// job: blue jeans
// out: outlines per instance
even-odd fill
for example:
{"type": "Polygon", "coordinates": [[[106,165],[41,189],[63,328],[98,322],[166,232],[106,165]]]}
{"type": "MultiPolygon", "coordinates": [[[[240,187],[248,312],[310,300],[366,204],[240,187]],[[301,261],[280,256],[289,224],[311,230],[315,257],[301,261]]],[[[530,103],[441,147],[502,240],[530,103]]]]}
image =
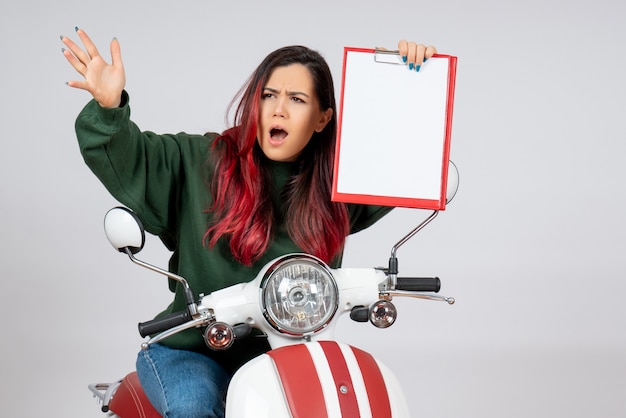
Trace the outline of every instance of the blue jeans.
{"type": "Polygon", "coordinates": [[[225,401],[225,396],[230,377],[224,369],[212,359],[202,354],[190,351],[173,349],[159,344],[153,344],[146,350],[142,350],[138,355],[136,366],[139,379],[147,397],[158,412],[165,418],[189,418],[224,417],[225,401]]]}

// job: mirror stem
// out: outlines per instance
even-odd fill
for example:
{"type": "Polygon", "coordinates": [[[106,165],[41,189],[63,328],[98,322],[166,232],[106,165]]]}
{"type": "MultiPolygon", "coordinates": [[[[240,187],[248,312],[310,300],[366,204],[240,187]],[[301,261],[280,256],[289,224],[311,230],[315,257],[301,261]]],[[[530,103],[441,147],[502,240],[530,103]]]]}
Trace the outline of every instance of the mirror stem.
{"type": "Polygon", "coordinates": [[[389,266],[388,271],[389,281],[388,285],[390,290],[395,290],[397,284],[398,264],[398,260],[396,255],[398,248],[405,243],[420,231],[433,220],[439,214],[439,210],[435,210],[431,215],[422,222],[415,228],[399,241],[392,247],[391,254],[389,261],[389,266]]]}
{"type": "Polygon", "coordinates": [[[197,314],[197,310],[193,293],[187,281],[182,277],[140,260],[135,258],[130,248],[126,247],[125,246],[124,251],[128,256],[132,262],[140,266],[161,274],[167,276],[167,277],[180,283],[183,287],[184,291],[185,301],[189,309],[189,313],[193,316],[197,314]]]}

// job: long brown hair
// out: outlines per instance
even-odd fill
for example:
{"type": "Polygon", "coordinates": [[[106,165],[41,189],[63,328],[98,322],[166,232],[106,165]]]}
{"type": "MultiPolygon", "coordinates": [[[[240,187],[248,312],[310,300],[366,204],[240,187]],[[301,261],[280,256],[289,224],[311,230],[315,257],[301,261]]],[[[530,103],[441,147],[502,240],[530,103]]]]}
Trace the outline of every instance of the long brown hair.
{"type": "Polygon", "coordinates": [[[285,223],[290,236],[301,249],[329,262],[341,251],[349,230],[348,212],[345,204],[330,201],[337,126],[334,87],[329,67],[323,57],[317,52],[302,46],[288,46],[277,50],[268,55],[257,68],[240,92],[241,99],[234,115],[234,127],[226,131],[214,141],[213,150],[215,169],[211,185],[214,204],[208,209],[213,215],[213,221],[205,233],[205,240],[212,248],[222,236],[228,238],[231,251],[236,260],[245,265],[250,265],[264,254],[272,240],[278,212],[271,199],[272,177],[265,157],[256,139],[259,112],[259,103],[263,89],[271,73],[276,68],[300,63],[309,69],[321,110],[332,109],[332,118],[321,132],[315,132],[296,162],[297,170],[287,186],[285,223]]]}

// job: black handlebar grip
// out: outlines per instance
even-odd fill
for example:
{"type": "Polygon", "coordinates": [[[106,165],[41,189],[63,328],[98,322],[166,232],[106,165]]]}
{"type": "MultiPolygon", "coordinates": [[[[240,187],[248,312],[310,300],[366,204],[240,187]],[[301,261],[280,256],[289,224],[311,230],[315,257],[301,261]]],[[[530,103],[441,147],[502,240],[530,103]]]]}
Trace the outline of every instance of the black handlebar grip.
{"type": "Polygon", "coordinates": [[[411,291],[430,292],[439,292],[441,285],[440,279],[437,277],[398,277],[396,287],[397,290],[411,291]]]}
{"type": "Polygon", "coordinates": [[[139,334],[143,337],[157,333],[162,332],[191,320],[192,318],[188,311],[186,310],[179,312],[173,313],[148,321],[138,324],[139,334]]]}

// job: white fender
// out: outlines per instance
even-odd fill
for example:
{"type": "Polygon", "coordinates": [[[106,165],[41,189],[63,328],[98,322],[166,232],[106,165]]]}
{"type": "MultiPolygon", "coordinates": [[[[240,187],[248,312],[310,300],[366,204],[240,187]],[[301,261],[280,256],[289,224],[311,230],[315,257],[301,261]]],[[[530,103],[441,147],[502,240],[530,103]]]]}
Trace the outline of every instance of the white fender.
{"type": "Polygon", "coordinates": [[[234,375],[229,385],[226,403],[226,418],[291,418],[281,385],[272,360],[266,353],[243,365],[234,375]]]}
{"type": "Polygon", "coordinates": [[[229,387],[226,403],[226,418],[289,418],[295,416],[299,418],[331,418],[340,417],[351,418],[357,416],[363,418],[410,418],[408,406],[399,382],[387,367],[367,353],[348,345],[331,341],[322,341],[294,345],[273,350],[254,359],[246,364],[234,375],[229,387]]]}

